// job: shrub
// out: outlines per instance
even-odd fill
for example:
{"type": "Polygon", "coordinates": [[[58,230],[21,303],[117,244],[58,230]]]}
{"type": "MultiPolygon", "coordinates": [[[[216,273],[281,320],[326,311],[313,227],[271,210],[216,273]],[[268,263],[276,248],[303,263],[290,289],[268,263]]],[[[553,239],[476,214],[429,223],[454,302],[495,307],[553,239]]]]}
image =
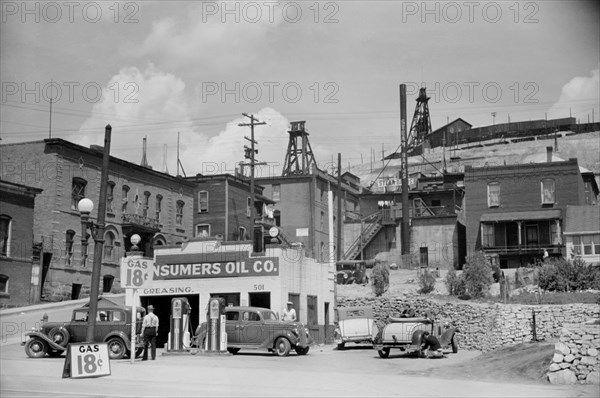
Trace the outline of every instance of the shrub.
{"type": "Polygon", "coordinates": [[[467,257],[465,265],[463,269],[462,278],[464,278],[466,290],[467,294],[475,298],[479,298],[485,296],[488,292],[493,282],[492,269],[491,265],[482,252],[477,252],[467,257]]]}
{"type": "Polygon", "coordinates": [[[431,292],[435,289],[435,285],[436,279],[433,275],[426,270],[424,270],[419,276],[419,282],[420,288],[417,293],[423,294],[427,294],[431,292]]]}
{"type": "Polygon", "coordinates": [[[547,291],[566,292],[582,291],[589,289],[600,289],[600,269],[587,264],[579,258],[570,261],[562,259],[553,259],[542,265],[539,272],[539,287],[547,291]]]}
{"type": "Polygon", "coordinates": [[[380,296],[388,290],[389,284],[389,268],[385,264],[381,263],[377,263],[374,267],[372,271],[372,279],[373,289],[376,296],[380,296]]]}
{"type": "Polygon", "coordinates": [[[449,295],[460,296],[466,293],[464,279],[459,275],[457,273],[453,267],[448,272],[445,278],[444,282],[448,291],[449,295]]]}

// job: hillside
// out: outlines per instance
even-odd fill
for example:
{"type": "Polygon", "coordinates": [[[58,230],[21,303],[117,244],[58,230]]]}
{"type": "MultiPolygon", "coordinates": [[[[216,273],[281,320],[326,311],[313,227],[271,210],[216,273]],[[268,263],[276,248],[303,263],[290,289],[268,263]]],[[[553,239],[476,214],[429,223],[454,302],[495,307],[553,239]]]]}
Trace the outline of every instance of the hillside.
{"type": "MultiPolygon", "coordinates": [[[[490,145],[495,141],[489,141],[482,143],[488,146],[466,149],[435,148],[426,150],[425,156],[414,156],[409,158],[410,172],[433,173],[442,169],[442,160],[445,155],[448,172],[463,172],[465,165],[480,166],[489,166],[507,164],[523,164],[527,163],[545,161],[546,157],[546,146],[554,146],[554,140],[552,135],[548,139],[515,143],[490,145]]],[[[557,161],[572,158],[577,158],[580,166],[600,176],[600,131],[594,132],[562,137],[558,138],[558,152],[553,153],[553,160],[557,161]]],[[[378,176],[382,169],[381,162],[377,161],[377,166],[371,170],[371,163],[365,163],[352,166],[350,171],[360,177],[362,186],[367,186],[378,176]]],[[[389,161],[380,177],[398,176],[400,168],[400,159],[394,159],[389,161]]]]}

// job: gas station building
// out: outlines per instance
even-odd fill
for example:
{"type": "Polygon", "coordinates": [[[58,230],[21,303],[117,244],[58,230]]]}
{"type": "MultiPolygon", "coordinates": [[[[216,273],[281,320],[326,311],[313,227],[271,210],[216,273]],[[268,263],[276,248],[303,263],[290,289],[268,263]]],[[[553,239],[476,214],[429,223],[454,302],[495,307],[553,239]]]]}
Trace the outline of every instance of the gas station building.
{"type": "MultiPolygon", "coordinates": [[[[334,283],[335,263],[322,263],[305,256],[304,248],[298,245],[268,244],[263,253],[253,253],[252,241],[227,242],[212,238],[195,238],[176,246],[155,247],[153,280],[137,290],[136,305],[145,307],[152,304],[160,321],[158,341],[159,347],[167,342],[167,332],[172,312],[172,300],[176,298],[187,299],[190,307],[189,326],[191,336],[199,324],[207,321],[207,306],[211,298],[223,297],[227,306],[252,306],[268,308],[281,315],[288,301],[292,302],[297,314],[297,320],[308,328],[315,342],[322,343],[333,334],[334,283]]],[[[133,293],[128,289],[125,303],[130,306],[133,302],[133,293]]]]}

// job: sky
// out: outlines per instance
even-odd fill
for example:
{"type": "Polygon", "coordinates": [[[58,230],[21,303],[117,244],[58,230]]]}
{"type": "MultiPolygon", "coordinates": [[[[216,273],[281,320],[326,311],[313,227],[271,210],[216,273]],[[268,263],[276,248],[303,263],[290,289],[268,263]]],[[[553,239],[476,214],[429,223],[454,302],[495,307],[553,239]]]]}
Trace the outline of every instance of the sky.
{"type": "Polygon", "coordinates": [[[256,173],[261,176],[280,175],[287,148],[289,122],[304,119],[315,158],[320,168],[330,170],[341,152],[343,167],[376,160],[398,150],[400,139],[399,84],[407,85],[409,126],[415,109],[418,88],[426,86],[433,130],[459,117],[476,126],[515,121],[574,116],[581,123],[600,120],[600,7],[593,1],[334,1],[168,1],[23,2],[2,0],[0,28],[0,74],[2,85],[0,136],[2,144],[57,137],[83,145],[103,145],[105,125],[112,125],[111,155],[133,162],[141,162],[143,139],[147,137],[148,160],[153,169],[177,174],[177,144],[184,175],[232,173],[243,158],[251,128],[237,125],[249,121],[244,112],[267,124],[254,127],[259,161],[266,162],[256,173]]]}

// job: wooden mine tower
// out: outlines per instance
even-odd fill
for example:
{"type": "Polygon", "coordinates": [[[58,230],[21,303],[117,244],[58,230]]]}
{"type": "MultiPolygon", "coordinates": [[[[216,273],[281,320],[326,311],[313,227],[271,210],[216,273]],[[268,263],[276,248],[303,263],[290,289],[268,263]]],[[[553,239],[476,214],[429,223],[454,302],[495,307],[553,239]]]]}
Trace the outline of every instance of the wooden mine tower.
{"type": "Polygon", "coordinates": [[[428,136],[432,131],[429,109],[428,108],[428,102],[430,98],[426,96],[426,87],[421,87],[419,91],[419,97],[416,99],[417,103],[408,136],[407,148],[409,149],[409,155],[423,154],[423,145],[426,136],[428,136]]]}
{"type": "Polygon", "coordinates": [[[308,138],[309,133],[305,130],[305,121],[290,122],[290,129],[287,133],[290,135],[289,140],[288,147],[283,167],[282,176],[297,175],[310,175],[312,167],[316,167],[316,162],[308,138]]]}

